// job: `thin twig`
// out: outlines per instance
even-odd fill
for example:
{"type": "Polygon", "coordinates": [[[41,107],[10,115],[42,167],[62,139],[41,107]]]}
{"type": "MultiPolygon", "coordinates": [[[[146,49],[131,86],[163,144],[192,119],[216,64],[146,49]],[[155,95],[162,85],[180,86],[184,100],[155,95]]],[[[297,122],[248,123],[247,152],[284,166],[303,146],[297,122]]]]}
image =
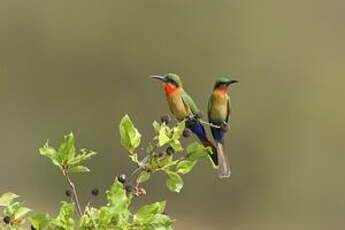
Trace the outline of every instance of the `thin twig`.
{"type": "Polygon", "coordinates": [[[192,117],[193,118],[187,117],[181,122],[187,122],[189,120],[193,119],[200,122],[200,123],[210,126],[210,127],[219,129],[222,127],[217,125],[216,125],[212,123],[207,122],[203,120],[200,118],[199,119],[194,116],[192,117]]]}
{"type": "Polygon", "coordinates": [[[90,205],[91,205],[91,201],[90,199],[87,203],[87,205],[85,207],[84,211],[84,215],[87,214],[88,216],[88,212],[87,211],[90,205]]]}
{"type": "Polygon", "coordinates": [[[90,217],[93,227],[94,225],[95,230],[98,230],[98,228],[95,222],[95,221],[89,211],[89,209],[85,209],[86,214],[90,217]]]}
{"type": "Polygon", "coordinates": [[[131,183],[131,181],[135,175],[143,170],[144,170],[146,164],[150,157],[150,155],[146,156],[140,163],[139,161],[138,167],[139,168],[137,168],[131,173],[129,178],[128,181],[130,181],[131,183]]]}
{"type": "Polygon", "coordinates": [[[221,127],[222,126],[215,125],[211,123],[207,122],[204,121],[200,119],[200,121],[199,119],[200,123],[210,126],[210,127],[220,129],[221,127]]]}
{"type": "Polygon", "coordinates": [[[68,173],[69,172],[63,171],[63,173],[65,176],[67,180],[69,185],[71,188],[73,193],[74,199],[76,203],[79,216],[82,216],[83,214],[80,203],[78,197],[75,185],[74,184],[71,180],[68,173]]]}

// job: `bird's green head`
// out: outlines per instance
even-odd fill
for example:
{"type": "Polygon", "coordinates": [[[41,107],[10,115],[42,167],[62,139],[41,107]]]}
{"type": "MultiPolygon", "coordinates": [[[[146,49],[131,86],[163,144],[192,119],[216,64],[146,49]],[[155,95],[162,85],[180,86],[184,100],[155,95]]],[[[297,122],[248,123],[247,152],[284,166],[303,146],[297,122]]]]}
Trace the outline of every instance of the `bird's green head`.
{"type": "Polygon", "coordinates": [[[181,89],[182,85],[182,82],[180,78],[177,74],[171,73],[169,73],[165,75],[157,75],[151,76],[151,78],[157,79],[163,82],[163,84],[166,95],[170,95],[174,93],[177,89],[181,89]]]}
{"type": "Polygon", "coordinates": [[[176,74],[172,73],[167,73],[169,74],[161,75],[154,75],[150,77],[156,79],[163,81],[162,82],[165,84],[170,84],[176,87],[177,88],[182,86],[182,82],[180,77],[176,74]]]}
{"type": "Polygon", "coordinates": [[[226,88],[230,85],[236,83],[238,83],[238,80],[231,79],[224,77],[219,78],[215,83],[214,88],[214,89],[225,88],[226,88]]]}

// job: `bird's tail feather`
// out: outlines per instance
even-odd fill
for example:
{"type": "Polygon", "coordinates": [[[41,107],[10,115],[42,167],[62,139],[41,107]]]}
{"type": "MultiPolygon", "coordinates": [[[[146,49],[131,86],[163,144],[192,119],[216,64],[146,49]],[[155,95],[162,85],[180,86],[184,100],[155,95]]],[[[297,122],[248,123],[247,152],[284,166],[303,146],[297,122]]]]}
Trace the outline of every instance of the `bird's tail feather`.
{"type": "Polygon", "coordinates": [[[218,142],[217,141],[216,149],[217,147],[218,169],[218,174],[220,178],[225,178],[230,177],[231,173],[230,164],[227,156],[224,150],[224,146],[222,143],[218,142]]]}

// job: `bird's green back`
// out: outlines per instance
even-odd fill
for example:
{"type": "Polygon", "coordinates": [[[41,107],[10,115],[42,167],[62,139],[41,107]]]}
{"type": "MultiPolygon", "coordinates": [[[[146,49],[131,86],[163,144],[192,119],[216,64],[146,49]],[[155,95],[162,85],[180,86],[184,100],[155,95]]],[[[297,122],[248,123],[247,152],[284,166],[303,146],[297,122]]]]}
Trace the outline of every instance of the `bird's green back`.
{"type": "Polygon", "coordinates": [[[182,99],[185,104],[191,111],[194,115],[197,115],[200,111],[193,100],[190,95],[188,95],[184,90],[183,93],[181,95],[182,99]]]}

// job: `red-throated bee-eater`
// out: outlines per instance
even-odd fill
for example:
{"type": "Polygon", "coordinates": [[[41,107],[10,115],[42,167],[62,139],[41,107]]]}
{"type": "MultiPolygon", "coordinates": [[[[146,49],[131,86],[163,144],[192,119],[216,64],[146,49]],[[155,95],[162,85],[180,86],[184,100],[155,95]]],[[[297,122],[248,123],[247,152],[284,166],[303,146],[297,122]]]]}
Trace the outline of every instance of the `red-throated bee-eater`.
{"type": "Polygon", "coordinates": [[[186,126],[196,135],[203,145],[207,147],[211,147],[213,154],[210,155],[215,165],[217,165],[217,155],[215,146],[209,140],[206,133],[205,129],[198,119],[199,117],[200,111],[191,97],[184,91],[181,79],[178,75],[171,73],[164,75],[159,75],[151,76],[151,78],[157,79],[163,82],[163,86],[165,91],[166,97],[170,110],[175,117],[178,121],[182,121],[187,118],[191,116],[195,119],[194,122],[186,122],[186,126]]]}
{"type": "Polygon", "coordinates": [[[208,114],[209,122],[214,125],[221,128],[218,128],[211,126],[211,131],[215,141],[216,142],[216,146],[218,158],[218,169],[219,177],[230,177],[231,171],[229,161],[227,156],[224,150],[224,135],[226,131],[223,127],[227,127],[231,111],[231,104],[230,97],[227,91],[229,86],[234,83],[239,82],[236,80],[231,80],[227,78],[221,78],[216,81],[212,95],[210,97],[208,107],[208,114]]]}

